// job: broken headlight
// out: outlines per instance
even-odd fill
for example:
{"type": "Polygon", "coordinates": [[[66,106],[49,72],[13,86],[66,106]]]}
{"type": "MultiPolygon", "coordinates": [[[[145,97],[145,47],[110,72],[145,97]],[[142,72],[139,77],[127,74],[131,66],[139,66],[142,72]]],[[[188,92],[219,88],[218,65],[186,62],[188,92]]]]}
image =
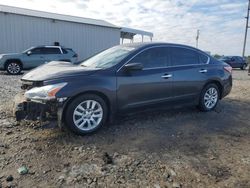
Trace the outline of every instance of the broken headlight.
{"type": "Polygon", "coordinates": [[[27,99],[40,100],[49,100],[57,98],[55,96],[57,92],[65,86],[68,84],[66,83],[60,83],[58,84],[48,85],[40,87],[36,87],[31,89],[26,92],[25,91],[25,96],[27,99]]]}

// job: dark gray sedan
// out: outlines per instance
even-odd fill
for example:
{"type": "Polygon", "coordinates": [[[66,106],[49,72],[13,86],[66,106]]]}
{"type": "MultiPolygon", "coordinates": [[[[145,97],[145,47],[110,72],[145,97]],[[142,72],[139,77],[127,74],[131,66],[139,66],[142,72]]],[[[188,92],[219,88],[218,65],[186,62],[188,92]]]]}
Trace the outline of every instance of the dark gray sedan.
{"type": "Polygon", "coordinates": [[[219,59],[220,60],[227,63],[228,64],[233,68],[242,68],[240,69],[245,70],[247,68],[248,64],[245,58],[238,56],[224,56],[219,59]]]}
{"type": "Polygon", "coordinates": [[[232,85],[231,66],[215,59],[202,51],[189,46],[165,43],[142,43],[138,44],[131,44],[116,46],[106,50],[86,60],[79,65],[73,65],[69,63],[48,63],[26,74],[22,79],[22,87],[25,91],[25,101],[19,97],[23,103],[18,103],[17,108],[15,113],[18,121],[24,118],[37,119],[43,120],[49,117],[57,117],[59,126],[66,126],[74,132],[81,135],[94,132],[95,131],[117,115],[129,111],[162,106],[171,107],[177,105],[191,104],[196,105],[203,111],[210,111],[215,108],[219,100],[226,96],[231,91],[232,85]]]}

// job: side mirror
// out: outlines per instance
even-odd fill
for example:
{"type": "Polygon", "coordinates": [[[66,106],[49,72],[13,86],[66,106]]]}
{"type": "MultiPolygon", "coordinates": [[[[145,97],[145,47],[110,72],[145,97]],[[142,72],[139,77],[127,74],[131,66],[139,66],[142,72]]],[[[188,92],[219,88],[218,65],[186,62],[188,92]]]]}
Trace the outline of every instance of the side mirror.
{"type": "Polygon", "coordinates": [[[140,63],[129,63],[124,66],[124,70],[128,71],[137,70],[142,70],[143,69],[143,65],[140,63]]]}
{"type": "Polygon", "coordinates": [[[26,54],[29,56],[32,54],[31,50],[30,52],[29,50],[26,54]]]}

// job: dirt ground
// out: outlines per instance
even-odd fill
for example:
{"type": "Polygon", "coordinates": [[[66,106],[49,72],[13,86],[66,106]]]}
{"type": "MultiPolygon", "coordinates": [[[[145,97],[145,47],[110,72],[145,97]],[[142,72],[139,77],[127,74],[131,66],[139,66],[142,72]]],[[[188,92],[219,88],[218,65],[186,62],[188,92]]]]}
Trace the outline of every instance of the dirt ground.
{"type": "Polygon", "coordinates": [[[13,97],[20,89],[19,76],[10,76],[0,72],[0,187],[152,187],[156,188],[169,187],[219,187],[250,188],[250,76],[246,75],[248,71],[234,70],[233,74],[234,80],[232,93],[220,102],[215,111],[207,113],[200,112],[194,107],[188,107],[172,110],[150,111],[131,115],[121,118],[114,124],[106,126],[94,135],[81,137],[67,132],[63,132],[53,125],[40,126],[39,124],[17,124],[13,118],[10,111],[13,97]],[[22,175],[18,174],[18,169],[22,166],[28,167],[29,173],[22,175]]]}

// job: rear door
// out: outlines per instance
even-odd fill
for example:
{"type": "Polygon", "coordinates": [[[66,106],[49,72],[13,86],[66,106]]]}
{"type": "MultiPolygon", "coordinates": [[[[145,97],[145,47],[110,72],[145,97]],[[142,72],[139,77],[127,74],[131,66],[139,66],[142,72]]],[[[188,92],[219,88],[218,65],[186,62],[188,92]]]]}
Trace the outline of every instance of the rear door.
{"type": "Polygon", "coordinates": [[[172,96],[172,73],[168,70],[167,66],[169,65],[169,53],[167,47],[153,47],[145,50],[138,54],[131,60],[127,63],[139,63],[143,64],[144,69],[127,72],[122,69],[117,72],[117,86],[118,88],[117,93],[118,105],[120,110],[142,106],[170,100],[172,96]]]}
{"type": "Polygon", "coordinates": [[[45,61],[47,62],[59,60],[61,60],[62,56],[62,53],[59,47],[47,47],[44,49],[44,53],[45,61]]]}
{"type": "Polygon", "coordinates": [[[208,56],[190,48],[180,47],[170,47],[170,55],[172,67],[173,77],[173,91],[174,99],[179,100],[188,100],[197,99],[205,83],[208,78],[209,71],[208,68],[208,64],[207,64],[209,59],[208,56]]]}

